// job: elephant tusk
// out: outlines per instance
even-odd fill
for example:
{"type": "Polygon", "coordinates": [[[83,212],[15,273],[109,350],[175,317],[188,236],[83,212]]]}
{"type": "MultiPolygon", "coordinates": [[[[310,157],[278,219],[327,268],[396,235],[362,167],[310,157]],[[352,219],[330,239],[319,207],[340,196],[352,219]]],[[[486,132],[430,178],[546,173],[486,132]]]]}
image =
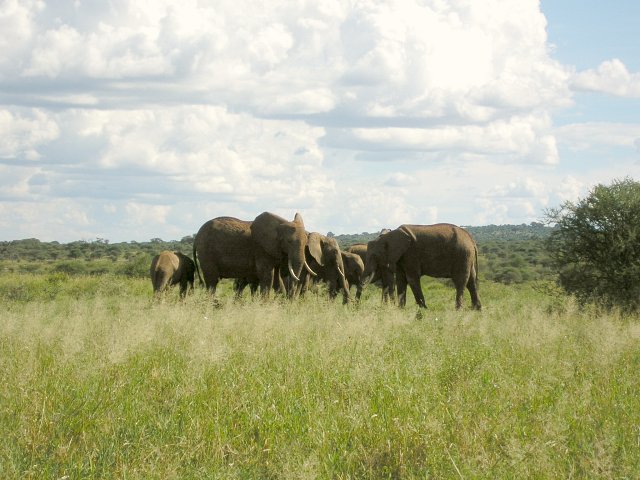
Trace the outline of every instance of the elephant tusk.
{"type": "Polygon", "coordinates": [[[305,269],[313,276],[317,276],[317,274],[310,268],[305,259],[304,264],[305,269]]]}
{"type": "Polygon", "coordinates": [[[299,277],[295,275],[291,262],[290,258],[288,262],[288,267],[290,275],[294,278],[296,282],[300,282],[300,281],[299,277]]]}
{"type": "Polygon", "coordinates": [[[342,279],[345,279],[345,275],[343,271],[342,270],[338,264],[337,268],[340,275],[342,279]]]}
{"type": "Polygon", "coordinates": [[[365,275],[364,273],[363,276],[361,278],[361,284],[364,286],[368,285],[370,283],[374,276],[376,272],[374,270],[372,273],[365,275]]]}

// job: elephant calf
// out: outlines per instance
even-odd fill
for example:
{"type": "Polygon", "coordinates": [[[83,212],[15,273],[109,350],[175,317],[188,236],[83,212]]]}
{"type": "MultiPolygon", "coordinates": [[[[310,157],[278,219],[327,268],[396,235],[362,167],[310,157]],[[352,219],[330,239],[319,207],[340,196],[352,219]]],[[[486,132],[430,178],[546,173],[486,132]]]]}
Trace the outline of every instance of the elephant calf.
{"type": "Polygon", "coordinates": [[[151,264],[150,273],[154,293],[158,294],[164,291],[168,287],[176,284],[180,284],[180,296],[182,299],[186,295],[189,285],[193,290],[194,284],[195,264],[189,257],[179,252],[164,251],[154,257],[151,264]]]}
{"type": "Polygon", "coordinates": [[[330,298],[335,298],[341,289],[343,292],[343,302],[346,303],[350,300],[349,291],[349,286],[345,276],[345,268],[339,245],[335,239],[320,234],[316,232],[312,232],[308,234],[306,250],[306,262],[317,275],[313,280],[308,272],[303,272],[303,283],[302,290],[307,289],[311,281],[323,281],[327,283],[330,298]]]}
{"type": "MultiPolygon", "coordinates": [[[[382,302],[395,301],[395,275],[390,269],[383,266],[379,266],[374,275],[369,281],[378,287],[382,289],[382,302]]],[[[364,263],[366,260],[368,244],[357,243],[348,247],[346,253],[352,254],[360,258],[364,268],[364,263]]],[[[359,299],[365,283],[363,271],[357,274],[360,279],[361,284],[358,288],[355,298],[359,299]]],[[[359,267],[353,264],[352,260],[352,275],[356,275],[357,270],[359,267]]],[[[387,229],[383,229],[380,236],[391,231],[387,229]]],[[[349,283],[352,284],[352,280],[348,279],[349,283]]],[[[345,262],[345,268],[347,268],[345,262]]]]}
{"type": "Polygon", "coordinates": [[[359,255],[351,252],[342,251],[341,253],[344,267],[344,271],[345,277],[349,286],[354,285],[356,286],[356,293],[355,297],[359,301],[362,293],[364,276],[363,277],[364,269],[364,265],[363,261],[359,255]]]}

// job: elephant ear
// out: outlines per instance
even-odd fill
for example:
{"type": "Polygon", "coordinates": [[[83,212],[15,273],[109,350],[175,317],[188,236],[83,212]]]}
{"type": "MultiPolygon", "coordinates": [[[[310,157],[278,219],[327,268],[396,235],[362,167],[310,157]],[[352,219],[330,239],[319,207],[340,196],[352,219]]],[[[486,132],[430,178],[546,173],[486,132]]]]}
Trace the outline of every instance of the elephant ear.
{"type": "Polygon", "coordinates": [[[287,227],[287,224],[291,225],[291,223],[275,215],[268,212],[264,212],[257,217],[251,224],[251,236],[254,242],[265,250],[267,254],[275,258],[280,258],[281,254],[280,245],[280,240],[283,236],[287,227]]]}
{"type": "Polygon", "coordinates": [[[313,232],[308,235],[307,247],[311,255],[314,259],[319,265],[324,266],[322,246],[322,237],[318,232],[313,232]]]}
{"type": "Polygon", "coordinates": [[[394,230],[384,234],[385,248],[387,251],[388,266],[392,266],[396,264],[412,243],[416,241],[415,235],[407,226],[404,225],[394,230]]]}
{"type": "Polygon", "coordinates": [[[297,224],[303,228],[304,228],[304,223],[301,214],[298,212],[297,211],[294,217],[293,223],[297,224]]]}

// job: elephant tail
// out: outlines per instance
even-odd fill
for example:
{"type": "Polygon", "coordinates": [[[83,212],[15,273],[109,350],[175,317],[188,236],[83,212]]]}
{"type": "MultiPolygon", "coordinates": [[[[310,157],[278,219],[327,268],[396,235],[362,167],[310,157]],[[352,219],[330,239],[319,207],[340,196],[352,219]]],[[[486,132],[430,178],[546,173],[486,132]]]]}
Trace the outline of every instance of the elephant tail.
{"type": "Polygon", "coordinates": [[[204,284],[200,271],[199,267],[198,266],[197,253],[195,241],[194,240],[193,249],[193,259],[195,267],[195,271],[197,274],[198,279],[201,285],[204,284]]]}
{"type": "Polygon", "coordinates": [[[478,283],[479,276],[479,272],[478,253],[478,249],[477,244],[474,243],[475,257],[475,262],[474,266],[475,270],[476,284],[478,283]]]}

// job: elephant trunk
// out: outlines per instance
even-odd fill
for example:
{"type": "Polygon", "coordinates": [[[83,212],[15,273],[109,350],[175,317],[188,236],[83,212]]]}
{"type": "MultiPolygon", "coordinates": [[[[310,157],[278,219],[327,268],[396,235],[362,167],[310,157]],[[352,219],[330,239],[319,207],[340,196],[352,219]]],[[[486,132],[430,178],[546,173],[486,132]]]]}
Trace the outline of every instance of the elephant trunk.
{"type": "Polygon", "coordinates": [[[288,269],[292,279],[299,283],[306,264],[305,257],[305,250],[306,244],[302,242],[296,242],[292,245],[291,245],[287,252],[288,269]]]}
{"type": "Polygon", "coordinates": [[[341,275],[340,280],[344,293],[344,299],[345,303],[350,300],[349,284],[343,272],[339,269],[339,271],[341,275]]]}
{"type": "Polygon", "coordinates": [[[366,285],[371,282],[375,275],[376,271],[376,269],[372,262],[367,262],[364,271],[362,275],[362,285],[366,285]]]}

